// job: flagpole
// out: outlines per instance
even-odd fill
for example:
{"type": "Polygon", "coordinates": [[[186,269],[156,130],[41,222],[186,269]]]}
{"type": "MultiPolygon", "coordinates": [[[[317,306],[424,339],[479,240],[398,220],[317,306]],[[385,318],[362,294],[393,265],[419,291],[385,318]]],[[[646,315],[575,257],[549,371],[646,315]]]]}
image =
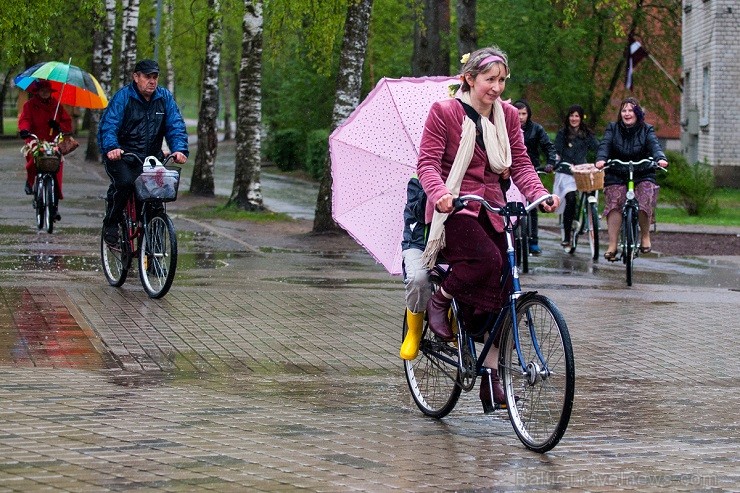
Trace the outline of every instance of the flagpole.
{"type": "Polygon", "coordinates": [[[664,74],[679,90],[680,92],[684,92],[682,86],[677,83],[674,79],[657,60],[653,56],[650,52],[646,52],[648,57],[664,74]]]}

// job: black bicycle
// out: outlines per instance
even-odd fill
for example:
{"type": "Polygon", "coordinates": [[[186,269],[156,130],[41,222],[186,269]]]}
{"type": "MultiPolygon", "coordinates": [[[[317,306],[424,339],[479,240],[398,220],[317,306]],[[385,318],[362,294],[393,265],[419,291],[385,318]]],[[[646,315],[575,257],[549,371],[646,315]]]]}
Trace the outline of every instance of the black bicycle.
{"type": "Polygon", "coordinates": [[[33,187],[33,198],[32,205],[35,210],[36,227],[40,230],[45,229],[49,234],[53,233],[54,227],[58,212],[58,185],[56,176],[61,166],[63,157],[57,146],[62,137],[61,132],[52,142],[44,141],[34,134],[29,135],[34,139],[23,149],[32,152],[35,166],[37,171],[33,187]]]}
{"type": "Polygon", "coordinates": [[[169,291],[176,273],[178,250],[174,224],[166,212],[166,202],[176,200],[181,168],[174,166],[166,166],[172,157],[172,154],[161,164],[154,156],[149,156],[143,161],[134,153],[124,153],[123,159],[130,158],[138,160],[144,168],[144,172],[136,181],[136,198],[133,193],[129,198],[118,226],[119,239],[117,244],[111,245],[104,240],[104,228],[100,238],[101,260],[104,274],[110,286],[119,287],[125,283],[133,258],[138,258],[139,279],[150,298],[161,298],[169,291]],[[137,208],[137,198],[141,206],[141,213],[137,208]]]}
{"type": "Polygon", "coordinates": [[[618,245],[618,250],[620,257],[626,268],[626,284],[631,287],[633,283],[634,259],[639,256],[641,236],[638,217],[640,208],[635,193],[634,172],[657,168],[666,171],[650,158],[637,161],[623,161],[616,159],[609,159],[603,169],[613,167],[628,177],[625,203],[622,208],[622,221],[618,245]]]}
{"type": "MultiPolygon", "coordinates": [[[[456,208],[464,207],[471,201],[480,202],[485,209],[504,217],[507,245],[508,274],[511,287],[507,304],[496,317],[491,316],[484,327],[474,327],[471,321],[465,320],[458,300],[452,299],[451,320],[455,337],[452,342],[443,341],[433,333],[425,322],[418,354],[415,360],[404,360],[404,371],[411,394],[418,408],[427,416],[442,418],[453,410],[462,392],[473,389],[478,376],[488,374],[484,364],[487,354],[495,343],[499,350],[498,371],[503,384],[509,418],[518,437],[527,448],[543,453],[555,447],[566,431],[572,411],[575,387],[575,367],[570,336],[564,318],[553,301],[535,291],[521,292],[515,257],[513,218],[522,216],[552,196],[546,195],[526,207],[521,202],[510,202],[499,208],[491,206],[484,198],[474,195],[465,195],[456,200],[456,208]],[[485,342],[478,354],[479,335],[484,335],[485,342]]],[[[437,264],[430,273],[433,289],[437,289],[450,270],[448,266],[437,264]]],[[[404,318],[402,338],[405,338],[408,327],[404,318]]]]}

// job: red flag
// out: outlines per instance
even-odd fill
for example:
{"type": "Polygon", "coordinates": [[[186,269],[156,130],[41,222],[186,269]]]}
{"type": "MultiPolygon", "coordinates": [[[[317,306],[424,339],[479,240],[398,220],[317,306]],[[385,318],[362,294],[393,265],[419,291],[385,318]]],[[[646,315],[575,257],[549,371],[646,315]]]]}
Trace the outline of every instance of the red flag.
{"type": "Polygon", "coordinates": [[[632,90],[633,84],[633,71],[637,64],[643,59],[648,56],[648,52],[644,48],[641,43],[630,36],[629,38],[628,45],[626,52],[627,64],[626,71],[625,86],[628,90],[632,90]]]}

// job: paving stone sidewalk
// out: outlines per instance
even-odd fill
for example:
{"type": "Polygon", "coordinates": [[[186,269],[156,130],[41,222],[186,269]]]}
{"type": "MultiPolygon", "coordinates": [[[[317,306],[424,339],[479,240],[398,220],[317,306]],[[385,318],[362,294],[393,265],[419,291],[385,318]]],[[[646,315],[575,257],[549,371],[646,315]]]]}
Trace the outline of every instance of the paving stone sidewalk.
{"type": "Polygon", "coordinates": [[[6,191],[0,202],[0,491],[476,491],[740,491],[739,393],[740,351],[736,334],[740,311],[740,258],[641,258],[634,287],[624,287],[623,267],[590,263],[585,254],[567,258],[556,252],[556,237],[543,238],[548,254],[532,261],[533,273],[521,277],[524,285],[552,297],[566,316],[574,343],[577,371],[575,408],[567,434],[553,452],[543,455],[528,452],[517,439],[505,413],[483,416],[476,391],[463,395],[456,409],[444,420],[425,419],[410,399],[398,354],[404,289],[398,278],[389,277],[364,251],[338,238],[334,248],[310,236],[299,221],[289,235],[277,235],[267,226],[190,218],[172,204],[181,250],[178,274],[171,292],[160,301],[147,298],[134,272],[121,290],[107,286],[98,266],[98,239],[106,177],[99,166],[72,155],[67,165],[63,219],[53,236],[35,231],[15,148],[0,144],[0,175],[6,191]]]}

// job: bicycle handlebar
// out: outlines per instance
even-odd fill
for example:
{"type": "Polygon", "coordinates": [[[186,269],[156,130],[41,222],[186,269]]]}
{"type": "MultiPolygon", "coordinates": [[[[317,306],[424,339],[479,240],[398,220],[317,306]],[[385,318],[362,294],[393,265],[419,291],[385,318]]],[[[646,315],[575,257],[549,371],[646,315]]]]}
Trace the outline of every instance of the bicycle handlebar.
{"type": "Polygon", "coordinates": [[[645,158],[640,160],[634,161],[625,161],[614,158],[607,160],[603,168],[604,169],[611,167],[627,167],[627,168],[631,167],[634,169],[642,170],[649,169],[660,169],[667,172],[666,169],[658,165],[656,161],[652,158],[645,158]]]}
{"type": "MultiPolygon", "coordinates": [[[[454,213],[465,208],[470,201],[477,202],[481,204],[488,211],[501,215],[521,215],[516,213],[512,214],[512,210],[506,206],[502,207],[494,207],[484,198],[474,194],[468,194],[455,199],[453,199],[454,213]]],[[[550,193],[542,196],[524,208],[525,213],[529,212],[542,203],[546,201],[551,201],[553,196],[550,193]]]]}
{"type": "MultiPolygon", "coordinates": [[[[159,160],[154,156],[147,156],[143,161],[136,153],[124,151],[121,156],[129,157],[131,156],[135,157],[138,162],[144,167],[149,158],[153,158],[156,162],[152,164],[150,164],[150,167],[154,168],[159,160]]],[[[169,161],[174,159],[174,153],[167,156],[161,164],[165,167],[169,161]]]]}

